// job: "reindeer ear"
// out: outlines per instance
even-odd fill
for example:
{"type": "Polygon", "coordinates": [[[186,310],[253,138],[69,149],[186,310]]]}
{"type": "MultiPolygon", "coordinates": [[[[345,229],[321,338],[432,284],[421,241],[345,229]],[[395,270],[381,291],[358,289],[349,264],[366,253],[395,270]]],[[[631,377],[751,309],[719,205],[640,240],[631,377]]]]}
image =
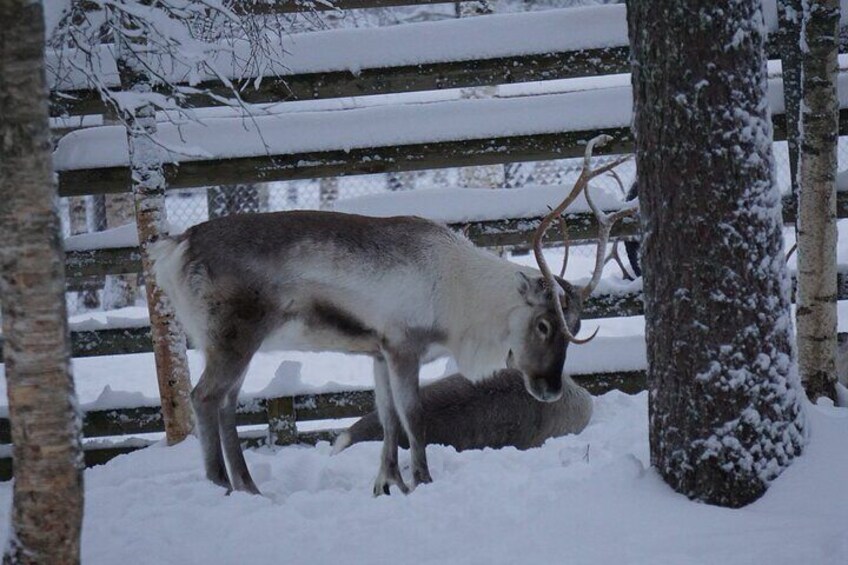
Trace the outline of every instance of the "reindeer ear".
{"type": "Polygon", "coordinates": [[[544,303],[545,299],[545,285],[543,277],[530,277],[523,272],[518,272],[518,290],[528,303],[533,304],[537,304],[544,303]]]}
{"type": "Polygon", "coordinates": [[[531,281],[529,277],[523,272],[519,271],[517,274],[517,280],[519,293],[523,296],[527,295],[531,287],[531,281]]]}

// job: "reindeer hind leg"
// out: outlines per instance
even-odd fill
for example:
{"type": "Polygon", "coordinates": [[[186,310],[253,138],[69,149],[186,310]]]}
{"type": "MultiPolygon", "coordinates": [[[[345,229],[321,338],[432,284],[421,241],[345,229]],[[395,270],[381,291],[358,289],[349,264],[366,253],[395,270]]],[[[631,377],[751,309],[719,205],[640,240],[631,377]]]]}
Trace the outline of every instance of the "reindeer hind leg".
{"type": "Polygon", "coordinates": [[[207,367],[204,371],[198,383],[191,392],[191,400],[197,424],[197,431],[201,446],[206,475],[209,480],[215,484],[231,490],[232,486],[229,480],[222,451],[219,430],[219,412],[230,384],[223,381],[220,372],[211,367],[213,356],[207,351],[207,367]]]}
{"type": "Polygon", "coordinates": [[[219,422],[221,438],[224,452],[230,471],[231,482],[234,490],[243,491],[253,494],[261,494],[251,476],[242,451],[236,425],[236,411],[239,393],[244,375],[243,369],[241,378],[234,385],[227,394],[224,402],[219,411],[219,422]]]}

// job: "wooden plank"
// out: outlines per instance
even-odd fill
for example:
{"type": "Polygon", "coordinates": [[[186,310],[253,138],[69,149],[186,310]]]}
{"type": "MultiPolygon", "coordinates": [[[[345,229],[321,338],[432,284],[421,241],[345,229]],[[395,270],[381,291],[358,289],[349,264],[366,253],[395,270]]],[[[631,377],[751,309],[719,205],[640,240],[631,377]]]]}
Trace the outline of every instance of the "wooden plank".
{"type": "Polygon", "coordinates": [[[643,314],[643,299],[641,289],[640,291],[631,293],[604,294],[594,295],[587,299],[584,305],[583,319],[593,319],[617,317],[637,316],[643,314]]]}
{"type": "MultiPolygon", "coordinates": [[[[469,0],[330,0],[326,2],[315,0],[266,0],[262,1],[254,0],[237,0],[228,6],[233,12],[239,15],[262,15],[285,14],[315,11],[329,11],[350,10],[432,5],[471,1],[469,0]]],[[[93,12],[102,10],[102,4],[88,0],[82,0],[81,4],[86,11],[93,12]]]]}
{"type": "MultiPolygon", "coordinates": [[[[291,180],[484,165],[582,157],[588,140],[597,135],[604,134],[610,135],[616,140],[596,153],[628,153],[632,148],[632,138],[629,128],[609,128],[600,130],[413,144],[409,145],[327,151],[203,161],[186,161],[177,166],[165,165],[165,171],[169,189],[187,188],[246,183],[258,183],[291,180]]],[[[124,192],[129,190],[130,175],[128,167],[110,167],[106,168],[59,171],[59,196],[76,196],[124,192]]]]}
{"type": "Polygon", "coordinates": [[[357,417],[375,410],[374,399],[374,394],[372,390],[364,390],[308,395],[298,395],[294,397],[294,405],[297,421],[336,419],[352,417],[357,417]]]}
{"type": "Polygon", "coordinates": [[[140,353],[152,351],[150,326],[127,328],[112,328],[96,330],[71,331],[72,357],[85,357],[103,355],[105,350],[111,355],[140,353]]]}
{"type": "MultiPolygon", "coordinates": [[[[239,96],[248,104],[276,103],[294,100],[313,100],[343,97],[414,92],[597,76],[630,72],[629,45],[564,52],[543,53],[504,57],[388,67],[363,68],[354,73],[350,71],[339,71],[265,77],[255,86],[256,81],[251,78],[239,92],[239,96]]],[[[110,109],[101,99],[100,93],[95,90],[68,90],[51,96],[51,115],[56,116],[72,116],[110,113],[110,109]]],[[[194,86],[200,91],[206,91],[220,100],[199,94],[187,96],[183,105],[190,108],[217,106],[232,98],[232,91],[217,81],[204,81],[194,86]]],[[[779,59],[778,47],[767,44],[769,58],[779,59]]],[[[78,128],[63,128],[68,132],[78,128]]],[[[164,95],[168,92],[159,88],[164,95]]]]}
{"type": "Polygon", "coordinates": [[[642,391],[646,389],[646,371],[619,371],[621,372],[586,374],[582,375],[571,375],[574,381],[585,388],[593,395],[600,395],[615,389],[630,394],[634,394],[642,391]]]}
{"type": "MultiPolygon", "coordinates": [[[[83,419],[83,436],[89,438],[163,432],[164,428],[161,415],[161,410],[159,406],[124,408],[117,409],[90,411],[85,413],[83,419]]],[[[237,410],[237,425],[242,426],[267,424],[267,419],[264,399],[245,404],[241,404],[237,410]]]]}
{"type": "Polygon", "coordinates": [[[471,0],[453,0],[449,1],[443,0],[330,0],[331,5],[318,1],[312,2],[277,0],[267,1],[265,2],[236,2],[232,7],[233,11],[240,14],[268,15],[278,13],[284,13],[305,12],[313,10],[318,11],[327,11],[384,8],[411,6],[418,6],[444,4],[453,4],[457,1],[463,2],[471,0]]]}
{"type": "Polygon", "coordinates": [[[117,436],[147,433],[163,432],[164,430],[160,407],[156,406],[147,407],[125,408],[110,410],[86,412],[83,416],[83,436],[89,438],[94,437],[117,436]]]}
{"type": "MultiPolygon", "coordinates": [[[[541,217],[525,219],[511,219],[450,225],[455,229],[461,231],[478,246],[485,247],[527,245],[531,240],[532,235],[541,221],[541,217]]],[[[584,213],[565,214],[569,234],[571,241],[594,239],[598,237],[598,226],[596,218],[592,214],[584,213]]],[[[637,220],[627,218],[616,224],[612,231],[612,237],[618,237],[638,234],[639,226],[637,220]]],[[[559,225],[556,221],[547,233],[544,241],[549,244],[563,241],[562,233],[559,225]]]]}
{"type": "Polygon", "coordinates": [[[141,273],[141,254],[139,248],[114,248],[112,249],[100,249],[81,251],[66,251],[65,271],[67,279],[74,279],[95,276],[101,277],[107,274],[141,273]]]}
{"type": "MultiPolygon", "coordinates": [[[[629,127],[622,127],[535,135],[439,142],[394,146],[238,158],[222,160],[188,161],[176,166],[168,164],[165,168],[169,188],[173,189],[245,183],[258,183],[291,180],[496,164],[582,157],[587,140],[601,134],[611,135],[615,141],[598,153],[626,154],[633,151],[633,139],[629,127]]],[[[59,196],[79,196],[93,194],[126,192],[130,185],[129,167],[107,167],[59,172],[59,196]]],[[[786,138],[783,115],[775,115],[773,119],[775,126],[775,140],[786,138]]],[[[842,109],[840,123],[840,135],[848,135],[848,109],[842,109]]]]}
{"type": "MultiPolygon", "coordinates": [[[[414,92],[561,79],[629,72],[628,47],[613,47],[572,52],[547,53],[466,61],[457,61],[383,68],[366,68],[354,73],[347,71],[312,73],[275,77],[265,77],[256,87],[251,80],[238,94],[246,104],[275,103],[296,100],[308,100],[414,92]]],[[[54,116],[100,114],[108,110],[97,91],[88,90],[62,91],[62,96],[52,95],[51,111],[54,116]]],[[[217,81],[200,82],[196,88],[224,99],[232,99],[232,91],[217,81]]],[[[206,94],[189,95],[184,102],[185,107],[194,108],[222,105],[206,94]]]]}
{"type": "MultiPolygon", "coordinates": [[[[104,329],[71,331],[71,352],[73,357],[77,358],[104,355],[114,355],[152,352],[152,343],[149,325],[139,327],[111,328],[104,329]]],[[[0,335],[0,363],[3,363],[3,339],[0,335]]]]}
{"type": "MultiPolygon", "coordinates": [[[[102,465],[120,455],[131,453],[147,447],[156,442],[142,440],[138,440],[129,445],[110,445],[106,444],[84,445],[84,460],[86,468],[102,465]]],[[[245,433],[239,433],[243,449],[259,447],[267,443],[265,434],[245,433]]],[[[0,456],[0,481],[10,480],[13,476],[13,458],[0,456]]]]}
{"type": "MultiPolygon", "coordinates": [[[[69,282],[69,291],[84,285],[77,279],[93,276],[103,276],[110,274],[136,273],[141,271],[140,253],[137,247],[119,248],[66,253],[66,277],[69,282]]],[[[542,218],[530,218],[471,222],[449,225],[454,229],[462,232],[477,245],[483,247],[526,245],[542,218]]],[[[570,236],[573,241],[595,238],[598,232],[597,222],[591,214],[586,213],[566,214],[570,236]]],[[[638,224],[629,218],[615,225],[612,236],[616,237],[638,234],[638,224]]],[[[551,227],[545,238],[546,244],[556,244],[562,241],[562,235],[558,223],[551,227]]],[[[87,285],[94,284],[89,281],[87,285]]]]}
{"type": "Polygon", "coordinates": [[[103,290],[105,282],[103,276],[99,277],[86,276],[88,277],[82,277],[66,278],[66,292],[75,292],[98,291],[103,290]]]}

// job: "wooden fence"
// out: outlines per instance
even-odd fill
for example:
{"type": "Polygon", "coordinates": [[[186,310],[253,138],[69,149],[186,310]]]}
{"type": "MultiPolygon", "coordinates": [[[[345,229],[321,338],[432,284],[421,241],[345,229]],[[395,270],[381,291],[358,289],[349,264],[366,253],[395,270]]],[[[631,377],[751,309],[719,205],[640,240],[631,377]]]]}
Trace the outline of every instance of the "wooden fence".
{"type": "MultiPolygon", "coordinates": [[[[439,136],[416,143],[335,150],[253,155],[239,158],[184,162],[167,170],[170,188],[336,176],[581,157],[586,141],[603,132],[617,139],[608,152],[625,153],[632,150],[632,137],[626,120],[614,127],[468,139],[439,136]]],[[[249,103],[272,102],[432,90],[602,75],[629,71],[629,50],[626,44],[612,44],[588,49],[516,53],[487,58],[435,60],[420,64],[266,77],[258,89],[244,91],[243,99],[249,103]]],[[[252,400],[239,407],[238,424],[263,426],[261,431],[244,435],[245,443],[268,441],[279,444],[330,438],[331,433],[297,433],[296,422],[359,416],[373,409],[373,392],[365,390],[252,400]]],[[[85,414],[83,431],[86,439],[159,432],[164,428],[158,406],[89,411],[85,414]]],[[[69,288],[83,288],[92,277],[140,271],[140,255],[136,248],[68,252],[66,262],[69,288]]],[[[151,351],[149,326],[73,332],[73,353],[76,357],[151,351]]],[[[127,191],[130,187],[129,170],[123,166],[59,171],[59,187],[62,197],[127,191]]],[[[452,226],[466,232],[473,241],[482,246],[524,245],[540,218],[517,218],[452,226]]],[[[636,315],[642,312],[641,293],[596,295],[587,304],[586,318],[636,315]]],[[[596,394],[615,388],[631,392],[645,388],[645,374],[641,371],[573,376],[577,382],[596,394]]],[[[75,90],[55,97],[55,114],[76,115],[106,112],[95,91],[75,90]]],[[[91,465],[147,445],[148,441],[134,440],[122,443],[86,443],[86,462],[91,465]]],[[[336,0],[337,7],[347,9],[443,3],[433,0],[336,0]]],[[[597,229],[593,218],[586,214],[575,214],[568,218],[571,239],[591,238],[597,229]]],[[[0,445],[0,480],[11,475],[10,446],[0,445]]],[[[254,5],[275,10],[297,9],[297,3],[279,2],[254,5]]],[[[774,122],[775,140],[785,139],[785,119],[778,115],[774,122]]],[[[0,444],[10,443],[8,418],[0,418],[0,444]]],[[[838,217],[848,217],[848,194],[839,194],[838,217]]],[[[848,274],[840,273],[839,299],[848,298],[848,274]]],[[[616,236],[636,233],[634,223],[619,225],[616,236]]],[[[794,204],[784,203],[784,220],[794,223],[794,204]]],[[[839,133],[848,134],[848,114],[844,110],[839,133]]],[[[609,13],[623,19],[622,6],[608,6],[609,13]]],[[[548,236],[551,240],[562,241],[556,226],[548,236]]],[[[776,42],[768,44],[771,55],[777,54],[776,42]]]]}

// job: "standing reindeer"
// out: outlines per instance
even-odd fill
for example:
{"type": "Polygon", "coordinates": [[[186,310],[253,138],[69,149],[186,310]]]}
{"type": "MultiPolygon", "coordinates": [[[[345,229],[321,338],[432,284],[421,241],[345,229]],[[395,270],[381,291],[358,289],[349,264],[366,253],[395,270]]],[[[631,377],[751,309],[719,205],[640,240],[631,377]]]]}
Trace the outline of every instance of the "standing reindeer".
{"type": "Polygon", "coordinates": [[[250,360],[260,346],[290,350],[327,351],[367,354],[374,358],[375,398],[384,435],[380,469],[374,485],[374,495],[388,494],[391,484],[408,493],[398,467],[398,436],[401,425],[409,438],[414,486],[432,481],[425,454],[424,424],[418,390],[418,371],[425,356],[446,352],[454,357],[462,374],[473,381],[482,379],[507,366],[520,372],[529,393],[542,401],[554,401],[562,394],[562,372],[568,343],[584,343],[571,333],[579,320],[583,301],[600,276],[597,268],[588,287],[581,289],[553,276],[541,255],[541,240],[549,224],[583,191],[590,179],[618,165],[623,158],[594,170],[589,167],[593,146],[610,138],[604,136],[591,141],[586,151],[584,170],[568,198],[542,222],[534,240],[543,275],[498,258],[473,246],[467,239],[440,224],[414,217],[375,218],[326,212],[305,211],[229,216],[194,226],[178,237],[161,240],[153,249],[156,277],[176,307],[177,315],[195,345],[206,352],[206,368],[191,395],[208,479],[226,488],[258,493],[241,451],[235,423],[236,400],[250,360]]]}

